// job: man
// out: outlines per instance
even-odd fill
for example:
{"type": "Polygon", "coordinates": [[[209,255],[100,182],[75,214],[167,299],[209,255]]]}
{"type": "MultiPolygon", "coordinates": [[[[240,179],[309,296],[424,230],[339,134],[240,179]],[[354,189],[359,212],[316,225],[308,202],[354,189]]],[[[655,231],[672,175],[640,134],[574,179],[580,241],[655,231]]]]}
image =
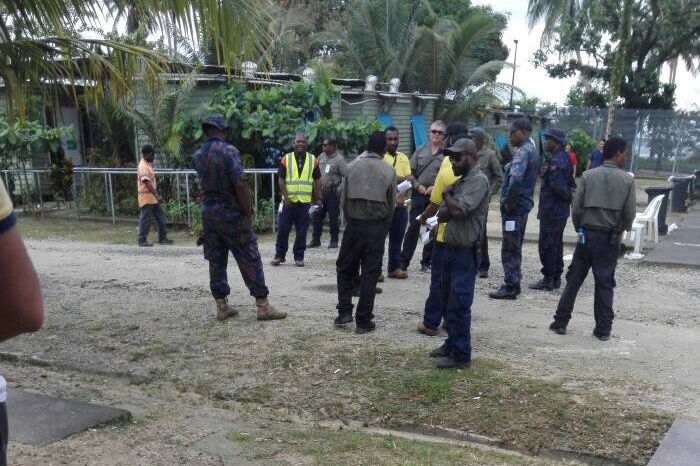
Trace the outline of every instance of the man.
{"type": "MultiPolygon", "coordinates": [[[[476,127],[471,129],[469,133],[470,137],[474,142],[477,148],[479,157],[479,166],[481,171],[487,178],[489,182],[489,202],[492,196],[499,192],[503,181],[503,171],[501,166],[500,159],[496,152],[491,149],[484,146],[486,135],[483,129],[476,127]]],[[[490,261],[488,251],[488,240],[486,228],[485,227],[480,241],[481,247],[481,263],[479,273],[479,278],[487,278],[490,265],[490,261]]]]}
{"type": "Polygon", "coordinates": [[[603,151],[604,145],[606,141],[603,137],[598,142],[597,146],[591,153],[589,159],[587,163],[586,170],[599,167],[604,163],[603,156],[603,151]]]}
{"type": "Polygon", "coordinates": [[[366,151],[348,165],[342,193],[341,202],[347,223],[343,236],[337,262],[338,316],[334,321],[335,327],[340,327],[353,321],[352,291],[359,273],[360,292],[355,317],[356,326],[355,333],[362,334],[374,330],[373,311],[377,280],[380,273],[385,240],[394,210],[396,198],[395,194],[397,182],[394,170],[382,161],[386,146],[385,133],[376,130],[370,136],[366,151]]]}
{"type": "Polygon", "coordinates": [[[318,159],[318,163],[321,174],[322,200],[322,206],[313,216],[313,227],[312,240],[308,247],[312,248],[321,246],[320,240],[322,232],[324,219],[327,213],[329,220],[330,237],[329,248],[338,248],[339,229],[339,215],[340,211],[338,193],[344,175],[345,175],[347,162],[343,156],[337,153],[337,149],[336,140],[331,137],[325,137],[323,141],[323,152],[318,159]]]}
{"type": "MultiPolygon", "coordinates": [[[[397,194],[391,225],[389,229],[387,274],[388,278],[403,279],[407,278],[407,274],[401,267],[401,248],[404,238],[408,221],[408,211],[405,203],[407,191],[397,194]]],[[[386,145],[386,151],[383,158],[386,163],[392,167],[395,172],[397,179],[397,183],[401,183],[410,177],[411,173],[411,168],[409,158],[403,153],[397,150],[399,143],[399,130],[394,126],[390,126],[385,129],[386,145]]]]}
{"type": "Polygon", "coordinates": [[[570,212],[570,206],[575,187],[572,174],[573,168],[568,154],[564,148],[566,137],[564,133],[558,129],[552,128],[545,131],[544,149],[549,155],[543,175],[540,188],[538,212],[537,217],[540,221],[538,247],[539,255],[542,266],[541,272],[544,277],[537,282],[529,285],[529,289],[551,291],[560,287],[563,270],[563,235],[570,212]]]}
{"type": "Polygon", "coordinates": [[[172,240],[168,239],[165,224],[164,214],[159,202],[162,198],[158,195],[156,177],[152,164],[154,160],[155,151],[152,145],[147,144],[142,147],[142,157],[138,165],[137,172],[137,182],[138,202],[140,210],[138,232],[138,244],[142,247],[152,247],[153,243],[148,243],[147,239],[151,223],[154,217],[158,228],[159,244],[173,244],[172,240]]]}
{"type": "Polygon", "coordinates": [[[321,173],[316,158],[306,151],[307,147],[307,137],[302,133],[298,133],[295,137],[293,144],[293,152],[285,155],[281,160],[278,172],[278,183],[283,204],[283,208],[279,216],[279,220],[276,244],[276,252],[271,264],[277,266],[286,261],[289,235],[293,224],[296,236],[293,248],[294,260],[297,267],[304,267],[304,254],[306,247],[306,237],[309,221],[309,209],[314,198],[317,206],[322,207],[321,194],[321,173]]]}
{"type": "Polygon", "coordinates": [[[227,299],[230,289],[227,279],[228,252],[231,252],[238,266],[245,284],[256,301],[258,320],[272,320],[286,318],[286,313],[275,310],[268,301],[268,288],[266,287],[262,263],[253,226],[253,216],[247,180],[238,150],[226,141],[228,124],[223,117],[217,115],[208,117],[201,125],[206,140],[193,156],[194,167],[199,177],[202,194],[201,214],[203,229],[202,241],[204,249],[204,257],[209,261],[210,289],[216,303],[218,320],[224,320],[238,315],[238,310],[228,304],[227,299]]]}
{"type": "MultiPolygon", "coordinates": [[[[16,225],[16,217],[14,213],[10,198],[0,178],[0,265],[0,342],[7,340],[22,333],[36,332],[42,325],[44,316],[43,305],[39,281],[16,225]]],[[[0,465],[5,466],[7,462],[8,424],[6,401],[6,381],[0,374],[0,465]]]]}
{"type": "MultiPolygon", "coordinates": [[[[428,336],[436,336],[439,332],[439,326],[444,317],[441,305],[442,270],[445,252],[444,237],[445,223],[438,223],[435,232],[435,238],[432,250],[429,293],[424,306],[424,313],[422,321],[418,322],[417,327],[418,332],[428,336]]],[[[430,203],[419,219],[421,225],[425,224],[427,219],[436,215],[443,201],[442,197],[443,191],[449,187],[457,180],[450,159],[445,157],[436,178],[430,198],[430,203]]],[[[466,126],[460,122],[453,122],[448,125],[445,133],[444,144],[446,148],[459,139],[468,137],[466,126]]]]}
{"type": "Polygon", "coordinates": [[[626,141],[618,137],[612,137],[605,142],[603,150],[603,166],[583,172],[573,206],[572,221],[578,232],[582,228],[583,238],[576,247],[572,261],[566,276],[567,283],[558,304],[550,329],[558,334],[565,335],[567,325],[570,320],[578,291],[589,271],[592,267],[595,282],[594,309],[595,327],[592,334],[601,341],[609,340],[614,317],[613,304],[615,281],[614,277],[622,231],[630,230],[635,216],[636,204],[634,178],[623,169],[625,161],[626,141]]]}
{"type": "Polygon", "coordinates": [[[487,177],[479,170],[479,158],[476,146],[470,139],[462,138],[446,149],[444,153],[450,157],[455,175],[460,177],[452,187],[443,191],[444,204],[440,208],[438,217],[441,222],[447,222],[444,233],[445,251],[442,278],[441,306],[445,317],[448,336],[444,344],[429,353],[431,357],[439,357],[437,367],[443,369],[469,366],[471,361],[471,306],[473,302],[475,282],[479,263],[480,248],[479,243],[485,224],[489,201],[489,187],[487,177]]]}
{"type": "MultiPolygon", "coordinates": [[[[409,227],[405,234],[401,256],[401,269],[407,271],[416,248],[421,226],[416,217],[422,213],[428,205],[433,185],[443,159],[442,148],[445,131],[445,123],[439,120],[435,120],[430,127],[429,141],[416,149],[410,160],[411,166],[411,180],[413,188],[409,218],[409,227]]],[[[430,270],[430,259],[432,243],[424,245],[421,261],[421,272],[426,273],[430,270]]]]}
{"type": "Polygon", "coordinates": [[[504,181],[501,191],[500,207],[502,220],[502,238],[501,259],[504,270],[504,282],[499,290],[488,294],[490,298],[497,299],[516,299],[521,291],[520,283],[521,279],[522,246],[528,215],[534,204],[533,197],[535,185],[540,163],[535,147],[531,140],[530,135],[532,128],[530,121],[525,117],[514,120],[510,128],[510,140],[515,149],[511,162],[506,165],[504,181]]]}

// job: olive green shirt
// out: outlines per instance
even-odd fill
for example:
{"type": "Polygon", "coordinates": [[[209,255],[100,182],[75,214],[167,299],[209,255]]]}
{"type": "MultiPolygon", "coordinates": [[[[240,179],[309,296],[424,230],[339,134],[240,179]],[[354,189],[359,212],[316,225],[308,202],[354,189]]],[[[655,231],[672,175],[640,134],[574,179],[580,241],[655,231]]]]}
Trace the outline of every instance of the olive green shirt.
{"type": "Polygon", "coordinates": [[[396,195],[397,178],[394,169],[383,161],[381,156],[375,153],[364,152],[347,165],[347,174],[344,180],[341,201],[345,216],[350,219],[361,220],[379,220],[390,222],[393,215],[396,195]]]}
{"type": "Polygon", "coordinates": [[[623,170],[610,160],[606,160],[602,166],[585,171],[582,176],[578,187],[572,210],[572,221],[576,230],[580,227],[597,229],[612,230],[619,232],[630,230],[636,213],[636,196],[633,176],[623,170]]]}
{"type": "Polygon", "coordinates": [[[454,183],[453,194],[455,200],[459,206],[459,214],[451,217],[447,223],[444,234],[444,242],[447,246],[458,247],[474,247],[475,243],[481,238],[481,233],[485,226],[489,205],[489,185],[486,175],[481,172],[478,166],[474,166],[469,172],[454,183]]]}
{"type": "Polygon", "coordinates": [[[478,152],[479,158],[479,165],[480,169],[486,176],[489,183],[491,196],[500,192],[500,189],[503,182],[503,171],[498,154],[492,150],[484,147],[478,152]]]}
{"type": "Polygon", "coordinates": [[[321,185],[323,189],[337,189],[341,184],[346,172],[347,163],[344,157],[337,152],[329,156],[324,153],[318,156],[318,162],[321,175],[321,185]]]}

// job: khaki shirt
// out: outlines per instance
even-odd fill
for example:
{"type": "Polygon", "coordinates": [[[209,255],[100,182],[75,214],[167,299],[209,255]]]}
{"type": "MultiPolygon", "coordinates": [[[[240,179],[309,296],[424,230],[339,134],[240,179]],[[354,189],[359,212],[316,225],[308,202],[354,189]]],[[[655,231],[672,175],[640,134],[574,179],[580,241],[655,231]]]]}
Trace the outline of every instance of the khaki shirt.
{"type": "Polygon", "coordinates": [[[469,172],[454,183],[453,194],[456,201],[459,205],[460,214],[451,217],[447,223],[444,234],[444,243],[449,246],[458,247],[474,247],[475,243],[481,238],[481,233],[485,226],[489,205],[489,186],[487,178],[478,167],[474,167],[469,172]]]}
{"type": "Polygon", "coordinates": [[[491,196],[500,192],[500,189],[503,182],[503,171],[498,154],[492,150],[484,147],[478,152],[479,158],[479,165],[480,169],[486,176],[489,182],[491,196]]]}
{"type": "Polygon", "coordinates": [[[572,210],[572,221],[576,230],[580,227],[597,229],[612,230],[619,232],[630,229],[636,213],[636,200],[634,178],[611,161],[607,160],[602,166],[585,171],[581,178],[572,210]]]}
{"type": "Polygon", "coordinates": [[[394,210],[397,183],[394,169],[384,162],[381,156],[375,153],[365,152],[347,165],[347,174],[344,181],[341,202],[346,218],[360,220],[380,220],[388,222],[391,220],[394,210]]]}
{"type": "Polygon", "coordinates": [[[318,163],[321,174],[321,185],[324,190],[328,189],[333,190],[337,189],[341,185],[342,180],[346,173],[347,162],[343,156],[337,152],[330,156],[329,156],[324,153],[318,156],[318,163]]]}
{"type": "Polygon", "coordinates": [[[410,160],[411,171],[416,179],[417,184],[427,187],[433,186],[436,177],[444,157],[441,150],[433,154],[429,141],[416,149],[410,160]]]}

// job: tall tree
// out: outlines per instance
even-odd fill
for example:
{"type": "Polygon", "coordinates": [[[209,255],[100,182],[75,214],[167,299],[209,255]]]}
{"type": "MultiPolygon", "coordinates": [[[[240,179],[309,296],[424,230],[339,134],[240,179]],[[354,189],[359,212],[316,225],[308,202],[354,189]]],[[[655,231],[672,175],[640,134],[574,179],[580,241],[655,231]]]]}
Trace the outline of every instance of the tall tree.
{"type": "Polygon", "coordinates": [[[372,73],[385,83],[393,78],[399,78],[403,89],[434,93],[441,96],[441,105],[448,97],[460,102],[471,96],[482,95],[475,91],[488,83],[492,83],[504,65],[503,59],[508,55],[501,41],[501,34],[505,26],[505,18],[482,9],[474,10],[459,23],[437,15],[426,1],[406,2],[398,0],[359,0],[354,2],[344,25],[333,25],[315,39],[338,50],[334,57],[345,69],[347,74],[362,78],[372,73]]]}
{"type": "MultiPolygon", "coordinates": [[[[568,21],[572,21],[581,11],[586,11],[590,0],[529,0],[527,13],[528,25],[531,31],[538,22],[544,22],[544,28],[541,37],[541,45],[546,46],[550,43],[555,33],[556,28],[561,26],[568,21]]],[[[578,62],[582,64],[583,62],[581,50],[577,48],[573,51],[578,62]]],[[[589,80],[585,75],[582,80],[585,92],[589,91],[589,80]]]]}
{"type": "MultiPolygon", "coordinates": [[[[674,104],[674,85],[660,83],[660,71],[664,64],[680,57],[691,71],[697,72],[700,61],[700,0],[631,0],[630,37],[624,49],[624,59],[620,92],[627,108],[672,108],[674,104]]],[[[612,85],[612,71],[617,51],[622,40],[621,27],[623,20],[623,0],[607,2],[590,2],[572,18],[568,18],[555,28],[552,43],[541,49],[536,58],[536,63],[544,66],[552,77],[562,77],[580,74],[603,84],[608,93],[612,85]],[[576,50],[580,50],[587,59],[587,63],[567,58],[576,50]],[[557,57],[552,63],[550,57],[557,57]]]]}
{"type": "MultiPolygon", "coordinates": [[[[27,96],[46,88],[46,82],[60,86],[75,95],[78,86],[97,99],[107,94],[117,95],[130,89],[134,76],[142,74],[154,74],[164,69],[168,62],[164,55],[145,46],[107,38],[99,32],[105,17],[109,20],[114,18],[103,2],[95,0],[36,0],[28,1],[0,0],[0,76],[5,83],[7,108],[10,116],[17,114],[23,117],[26,111],[27,96]]],[[[218,61],[228,66],[235,65],[247,57],[260,57],[268,32],[267,0],[252,2],[242,0],[111,0],[112,12],[131,11],[136,18],[151,18],[156,29],[164,31],[175,29],[192,41],[212,40],[218,61]]]]}

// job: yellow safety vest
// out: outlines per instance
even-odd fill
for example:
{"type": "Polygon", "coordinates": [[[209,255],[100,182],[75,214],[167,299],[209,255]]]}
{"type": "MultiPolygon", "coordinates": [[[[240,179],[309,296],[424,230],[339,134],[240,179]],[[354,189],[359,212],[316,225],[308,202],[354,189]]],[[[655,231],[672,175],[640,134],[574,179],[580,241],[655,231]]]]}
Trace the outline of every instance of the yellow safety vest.
{"type": "Polygon", "coordinates": [[[295,158],[294,153],[290,153],[286,154],[286,175],[285,179],[289,201],[293,202],[310,203],[313,191],[313,170],[315,163],[315,156],[307,152],[303,168],[300,174],[298,168],[295,158]]]}

